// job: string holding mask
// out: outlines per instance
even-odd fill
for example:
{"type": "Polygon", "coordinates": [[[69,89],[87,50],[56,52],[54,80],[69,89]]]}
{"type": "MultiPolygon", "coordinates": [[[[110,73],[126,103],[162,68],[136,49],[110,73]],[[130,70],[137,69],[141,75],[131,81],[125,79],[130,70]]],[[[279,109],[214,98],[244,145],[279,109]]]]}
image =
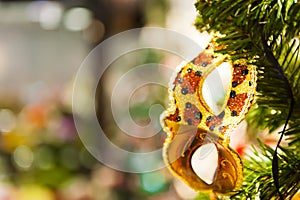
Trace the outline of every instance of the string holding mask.
{"type": "Polygon", "coordinates": [[[215,51],[226,47],[217,45],[215,36],[204,51],[199,54],[195,59],[178,67],[176,74],[170,83],[169,94],[169,107],[161,116],[161,123],[164,130],[168,135],[164,142],[163,151],[163,156],[166,163],[171,172],[196,191],[203,190],[211,190],[217,193],[225,194],[240,188],[243,177],[243,168],[241,160],[239,156],[229,145],[230,135],[236,125],[242,121],[247,113],[253,101],[256,90],[256,67],[244,59],[232,61],[229,55],[225,55],[215,52],[215,51]],[[223,62],[229,64],[231,74],[230,83],[226,91],[224,103],[219,113],[214,113],[204,98],[202,90],[204,82],[213,71],[222,65],[223,62]]]}

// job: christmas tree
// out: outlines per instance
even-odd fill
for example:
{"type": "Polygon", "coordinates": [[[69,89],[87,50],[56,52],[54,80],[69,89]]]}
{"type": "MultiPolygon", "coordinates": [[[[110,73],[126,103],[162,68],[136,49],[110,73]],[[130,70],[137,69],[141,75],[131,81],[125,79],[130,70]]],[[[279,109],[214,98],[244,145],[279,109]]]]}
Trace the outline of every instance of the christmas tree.
{"type": "Polygon", "coordinates": [[[259,148],[253,149],[253,156],[244,158],[244,180],[243,185],[240,191],[230,198],[235,199],[296,199],[295,195],[300,189],[300,95],[299,91],[300,87],[300,44],[299,40],[300,16],[300,3],[295,0],[245,0],[224,0],[220,1],[216,0],[199,0],[195,5],[199,13],[198,17],[195,24],[199,31],[207,31],[211,33],[220,33],[226,35],[218,39],[218,43],[227,47],[218,53],[230,54],[233,60],[243,58],[251,59],[257,67],[258,75],[257,96],[257,100],[247,117],[249,124],[254,127],[272,132],[280,127],[283,127],[279,133],[280,137],[277,145],[275,149],[261,142],[259,148]],[[285,138],[287,145],[282,145],[282,135],[285,138]]]}

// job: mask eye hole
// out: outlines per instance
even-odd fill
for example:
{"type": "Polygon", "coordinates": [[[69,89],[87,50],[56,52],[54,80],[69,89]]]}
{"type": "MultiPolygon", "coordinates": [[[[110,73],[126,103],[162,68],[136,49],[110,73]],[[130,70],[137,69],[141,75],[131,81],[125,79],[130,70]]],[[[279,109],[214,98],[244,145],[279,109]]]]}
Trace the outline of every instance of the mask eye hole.
{"type": "Polygon", "coordinates": [[[224,62],[210,73],[206,78],[204,81],[202,89],[202,95],[207,105],[208,105],[215,115],[217,115],[224,109],[227,102],[226,99],[226,93],[229,89],[232,77],[231,76],[231,66],[229,62],[224,62]]]}
{"type": "Polygon", "coordinates": [[[212,184],[214,182],[216,174],[218,167],[218,151],[215,144],[211,143],[210,143],[199,147],[193,154],[191,158],[191,166],[196,175],[206,183],[208,184],[212,184]]]}

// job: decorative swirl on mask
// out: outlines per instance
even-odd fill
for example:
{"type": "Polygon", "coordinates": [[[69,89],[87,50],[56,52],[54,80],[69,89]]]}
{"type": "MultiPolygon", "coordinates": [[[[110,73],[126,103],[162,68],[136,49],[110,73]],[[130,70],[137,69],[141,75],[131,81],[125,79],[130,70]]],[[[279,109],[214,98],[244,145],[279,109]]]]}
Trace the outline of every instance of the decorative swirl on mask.
{"type": "Polygon", "coordinates": [[[177,68],[177,72],[170,82],[169,95],[169,107],[161,116],[161,123],[164,130],[168,135],[164,143],[163,153],[164,159],[171,171],[196,191],[201,190],[211,190],[217,193],[229,193],[240,188],[243,179],[242,164],[240,157],[234,150],[229,147],[230,135],[235,127],[243,120],[253,102],[256,91],[256,81],[257,77],[256,68],[251,62],[245,59],[241,59],[233,61],[229,55],[214,52],[227,47],[217,45],[215,36],[205,50],[190,62],[184,63],[177,68]],[[203,84],[209,74],[224,62],[229,63],[231,72],[231,83],[225,95],[225,103],[220,113],[214,113],[205,100],[202,93],[203,84]],[[196,168],[202,167],[191,164],[191,160],[196,150],[206,144],[213,144],[218,151],[217,166],[214,172],[212,172],[212,181],[205,181],[197,173],[196,168]]]}

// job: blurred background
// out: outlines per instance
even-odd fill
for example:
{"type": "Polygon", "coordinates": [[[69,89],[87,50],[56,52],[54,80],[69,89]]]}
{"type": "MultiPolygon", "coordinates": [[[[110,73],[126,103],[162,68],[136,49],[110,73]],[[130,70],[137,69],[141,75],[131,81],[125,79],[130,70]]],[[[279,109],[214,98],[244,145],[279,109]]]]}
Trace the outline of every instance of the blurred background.
{"type": "MultiPolygon", "coordinates": [[[[125,173],[107,167],[94,158],[86,149],[80,140],[75,128],[72,112],[72,92],[75,76],[81,64],[92,49],[109,37],[126,30],[144,27],[158,27],[169,28],[187,36],[204,48],[208,40],[207,34],[200,34],[193,25],[197,14],[194,5],[194,0],[74,0],[48,1],[24,1],[0,0],[0,200],[143,200],[215,199],[209,194],[195,193],[180,181],[174,178],[166,168],[146,173],[125,173]]],[[[135,152],[147,152],[161,148],[166,134],[160,130],[155,136],[143,139],[128,136],[117,125],[112,117],[110,97],[117,82],[124,74],[134,67],[149,63],[164,64],[173,70],[183,59],[164,51],[145,49],[120,56],[105,72],[98,85],[96,103],[98,120],[109,139],[115,144],[123,149],[135,152]]],[[[133,91],[129,104],[129,113],[137,125],[145,125],[149,124],[149,113],[151,105],[159,104],[165,107],[168,103],[167,88],[153,85],[148,85],[133,91]]],[[[258,137],[263,141],[271,145],[276,144],[277,139],[268,137],[258,131],[247,127],[246,122],[241,122],[230,144],[243,156],[251,141],[258,137]],[[246,128],[249,133],[255,133],[253,137],[245,136],[246,128]]],[[[161,71],[160,77],[167,83],[170,76],[161,71]]],[[[131,166],[142,167],[136,160],[129,160],[131,166]]],[[[131,85],[124,85],[124,92],[130,92],[131,85]]],[[[160,113],[154,113],[158,121],[160,113]]],[[[125,104],[120,97],[120,105],[125,104]]],[[[121,123],[127,123],[125,118],[121,123]]]]}
{"type": "MultiPolygon", "coordinates": [[[[0,5],[0,200],[74,200],[165,199],[193,199],[198,195],[178,181],[165,169],[143,174],[133,174],[120,172],[105,166],[91,156],[81,142],[76,132],[72,116],[72,86],[77,71],[86,56],[97,44],[113,35],[129,29],[150,26],[170,28],[188,36],[205,47],[200,34],[193,25],[196,14],[193,0],[72,0],[50,1],[19,1],[1,0],[0,5]]],[[[98,88],[97,108],[99,121],[109,138],[117,144],[132,150],[143,149],[150,150],[161,148],[165,135],[162,131],[155,136],[142,141],[124,135],[114,122],[112,116],[110,108],[110,97],[112,88],[119,76],[134,66],[149,62],[162,63],[175,67],[181,60],[176,56],[160,51],[145,50],[132,55],[131,59],[122,59],[122,67],[117,63],[106,71],[104,76],[101,80],[98,88]]],[[[130,102],[130,113],[137,124],[147,124],[148,118],[149,105],[156,103],[167,106],[167,88],[148,86],[136,92],[130,102]]],[[[165,76],[166,81],[170,78],[165,76]]]]}

